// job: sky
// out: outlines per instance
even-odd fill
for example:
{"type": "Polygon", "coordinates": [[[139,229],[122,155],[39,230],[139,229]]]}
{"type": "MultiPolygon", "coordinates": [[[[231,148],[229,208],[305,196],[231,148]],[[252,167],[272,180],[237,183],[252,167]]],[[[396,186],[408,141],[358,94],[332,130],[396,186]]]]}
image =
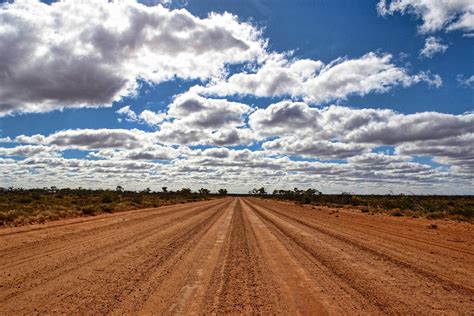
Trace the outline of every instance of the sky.
{"type": "Polygon", "coordinates": [[[133,190],[189,187],[195,190],[205,187],[215,191],[221,187],[240,194],[262,185],[270,192],[275,189],[315,188],[325,193],[388,194],[474,194],[474,2],[467,0],[376,0],[372,1],[328,0],[271,1],[267,0],[145,0],[139,1],[71,0],[55,1],[18,0],[0,2],[0,187],[48,187],[123,188],[133,190]]]}

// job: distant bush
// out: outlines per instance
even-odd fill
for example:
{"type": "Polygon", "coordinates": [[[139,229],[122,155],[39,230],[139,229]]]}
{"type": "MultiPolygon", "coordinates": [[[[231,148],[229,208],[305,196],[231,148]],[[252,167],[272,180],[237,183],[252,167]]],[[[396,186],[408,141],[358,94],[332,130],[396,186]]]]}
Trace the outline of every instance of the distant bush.
{"type": "Polygon", "coordinates": [[[18,200],[18,203],[24,204],[28,204],[34,201],[33,200],[31,197],[27,196],[22,196],[24,197],[20,197],[18,200]]]}
{"type": "Polygon", "coordinates": [[[153,192],[150,188],[139,192],[127,191],[122,188],[118,190],[93,190],[80,188],[76,189],[60,189],[53,187],[40,189],[0,189],[0,225],[20,225],[34,222],[38,223],[63,218],[94,215],[105,212],[123,211],[141,208],[154,207],[179,203],[186,201],[195,201],[206,200],[215,195],[209,193],[204,195],[192,192],[186,189],[184,193],[171,191],[163,192],[153,192]]]}
{"type": "Polygon", "coordinates": [[[89,207],[82,209],[82,213],[85,215],[95,215],[95,212],[93,208],[89,207]]]}
{"type": "Polygon", "coordinates": [[[104,203],[112,203],[114,201],[114,197],[112,193],[110,192],[104,192],[101,196],[101,202],[104,203]]]}
{"type": "Polygon", "coordinates": [[[398,195],[356,195],[346,192],[339,194],[323,194],[315,189],[301,190],[296,188],[293,190],[274,190],[272,195],[267,195],[266,198],[270,198],[293,201],[297,204],[301,204],[324,205],[333,207],[352,206],[358,207],[364,213],[369,213],[369,205],[371,210],[391,212],[389,214],[399,213],[397,216],[426,217],[431,218],[448,218],[456,220],[463,220],[474,221],[474,196],[436,196],[398,195]]]}
{"type": "Polygon", "coordinates": [[[110,213],[113,211],[113,207],[112,207],[108,205],[102,205],[100,208],[102,211],[110,213]]]}

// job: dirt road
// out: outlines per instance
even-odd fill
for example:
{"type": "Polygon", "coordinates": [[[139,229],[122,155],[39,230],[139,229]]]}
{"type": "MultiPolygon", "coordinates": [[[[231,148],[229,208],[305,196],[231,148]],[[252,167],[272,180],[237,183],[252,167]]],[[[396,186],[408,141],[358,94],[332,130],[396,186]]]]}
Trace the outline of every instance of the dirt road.
{"type": "Polygon", "coordinates": [[[241,198],[226,198],[217,200],[56,222],[46,224],[0,230],[0,314],[63,313],[122,313],[190,314],[238,312],[242,313],[341,314],[367,313],[474,314],[474,226],[465,223],[437,222],[438,228],[430,229],[426,220],[377,216],[325,208],[298,207],[293,204],[241,198]]]}

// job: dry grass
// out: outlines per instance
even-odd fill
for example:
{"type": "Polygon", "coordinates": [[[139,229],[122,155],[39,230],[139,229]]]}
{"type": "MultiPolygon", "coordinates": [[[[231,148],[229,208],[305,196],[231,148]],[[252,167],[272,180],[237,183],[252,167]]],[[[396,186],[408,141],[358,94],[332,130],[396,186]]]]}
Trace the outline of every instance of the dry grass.
{"type": "Polygon", "coordinates": [[[0,191],[0,226],[15,226],[32,223],[41,223],[53,220],[83,216],[93,216],[97,214],[125,211],[129,210],[175,204],[210,199],[209,195],[175,192],[164,193],[123,191],[101,190],[87,190],[83,189],[77,190],[68,189],[56,190],[46,189],[22,190],[4,189],[0,191]]]}
{"type": "Polygon", "coordinates": [[[335,207],[342,207],[349,206],[358,208],[363,213],[387,213],[393,216],[424,217],[432,219],[448,219],[474,222],[474,196],[427,196],[405,195],[356,195],[344,193],[345,194],[316,194],[306,191],[288,191],[278,190],[278,194],[268,195],[264,197],[269,198],[294,201],[301,204],[321,205],[335,207]]]}

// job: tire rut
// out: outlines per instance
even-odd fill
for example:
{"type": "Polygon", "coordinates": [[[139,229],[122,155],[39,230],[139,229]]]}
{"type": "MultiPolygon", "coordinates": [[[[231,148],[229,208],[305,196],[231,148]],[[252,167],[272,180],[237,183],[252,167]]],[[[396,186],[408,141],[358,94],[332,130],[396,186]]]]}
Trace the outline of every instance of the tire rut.
{"type": "Polygon", "coordinates": [[[433,281],[443,284],[443,286],[459,292],[465,295],[469,295],[474,297],[474,289],[472,287],[454,282],[423,268],[381,252],[367,245],[363,244],[359,241],[354,240],[340,233],[337,233],[329,229],[314,225],[307,221],[300,219],[276,209],[267,206],[265,208],[277,214],[282,218],[292,221],[335,239],[350,245],[353,247],[369,253],[401,267],[415,272],[433,281]]]}
{"type": "Polygon", "coordinates": [[[272,311],[272,306],[278,305],[278,298],[272,289],[274,289],[273,282],[270,274],[266,273],[260,258],[258,247],[257,249],[255,238],[243,213],[240,199],[239,198],[231,222],[231,230],[225,244],[218,267],[213,276],[206,299],[207,311],[210,313],[267,313],[272,311]]]}
{"type": "MultiPolygon", "coordinates": [[[[99,248],[92,249],[85,254],[81,254],[81,258],[67,258],[61,266],[54,265],[50,266],[50,270],[45,270],[30,279],[23,277],[25,283],[15,283],[21,284],[21,288],[17,289],[2,299],[3,302],[10,301],[20,294],[25,295],[30,290],[34,291],[36,287],[51,283],[56,280],[56,283],[62,283],[58,281],[64,277],[75,273],[79,270],[84,271],[86,267],[96,264],[103,268],[93,269],[94,274],[105,274],[116,267],[112,262],[116,263],[128,258],[135,257],[129,253],[124,256],[117,257],[117,253],[132,247],[139,242],[144,242],[156,235],[159,230],[165,231],[177,224],[175,219],[162,227],[151,224],[146,226],[152,226],[147,229],[146,234],[133,234],[129,240],[125,241],[120,239],[99,248]],[[102,267],[107,258],[109,258],[111,266],[102,267]]],[[[178,233],[171,231],[167,233],[168,239],[162,237],[158,234],[159,240],[168,241],[166,245],[161,248],[162,253],[155,253],[143,257],[149,260],[156,261],[164,254],[168,255],[175,248],[175,242],[186,240],[195,234],[195,232],[202,228],[202,223],[218,213],[221,203],[203,212],[212,214],[203,218],[196,226],[193,218],[198,217],[202,214],[198,211],[192,212],[181,217],[181,221],[188,221],[186,229],[178,233]]],[[[59,295],[49,303],[60,302],[74,295],[70,293],[67,295],[59,295]]],[[[80,293],[83,287],[79,286],[71,293],[80,293]]],[[[2,292],[9,289],[2,288],[2,292]]],[[[84,282],[77,282],[83,285],[84,282]]],[[[151,250],[156,250],[156,248],[151,248],[151,250]]],[[[130,235],[124,235],[125,238],[130,235]]],[[[138,251],[134,249],[131,251],[138,251]]]]}
{"type": "MultiPolygon", "coordinates": [[[[424,286],[428,286],[425,292],[431,287],[437,288],[438,296],[444,291],[446,297],[459,297],[463,303],[464,308],[472,307],[472,293],[469,289],[431,274],[426,275],[410,265],[404,263],[400,264],[398,260],[346,238],[342,238],[339,234],[320,229],[298,218],[293,217],[268,207],[262,207],[282,221],[302,226],[309,230],[310,235],[312,231],[327,237],[328,241],[320,240],[324,243],[319,246],[311,241],[318,236],[311,237],[295,233],[295,229],[285,227],[254,206],[248,203],[262,219],[270,225],[280,236],[284,236],[307,253],[319,263],[328,269],[340,282],[348,285],[354,289],[371,304],[375,306],[382,312],[395,312],[408,313],[413,310],[414,306],[410,304],[411,297],[402,298],[407,295],[399,293],[399,297],[388,292],[387,283],[383,288],[368,279],[364,281],[362,270],[351,267],[351,262],[347,261],[350,257],[344,259],[327,252],[326,246],[331,239],[337,242],[332,249],[344,249],[360,251],[360,262],[356,265],[361,266],[371,261],[377,264],[371,269],[381,269],[383,262],[387,263],[386,269],[392,269],[393,280],[398,282],[402,280],[401,272],[414,283],[413,277],[408,277],[414,273],[427,282],[424,286]],[[373,259],[369,257],[363,253],[369,254],[373,259]],[[344,243],[338,247],[337,243],[344,243]],[[452,291],[459,293],[454,295],[452,291]]],[[[453,308],[458,305],[457,301],[445,298],[445,303],[453,308]]],[[[434,311],[428,306],[418,306],[418,310],[428,312],[434,311]]],[[[433,307],[444,309],[438,302],[433,302],[433,307]]],[[[431,299],[425,294],[424,298],[427,303],[431,299]]],[[[388,272],[379,271],[383,276],[388,272]]]]}

